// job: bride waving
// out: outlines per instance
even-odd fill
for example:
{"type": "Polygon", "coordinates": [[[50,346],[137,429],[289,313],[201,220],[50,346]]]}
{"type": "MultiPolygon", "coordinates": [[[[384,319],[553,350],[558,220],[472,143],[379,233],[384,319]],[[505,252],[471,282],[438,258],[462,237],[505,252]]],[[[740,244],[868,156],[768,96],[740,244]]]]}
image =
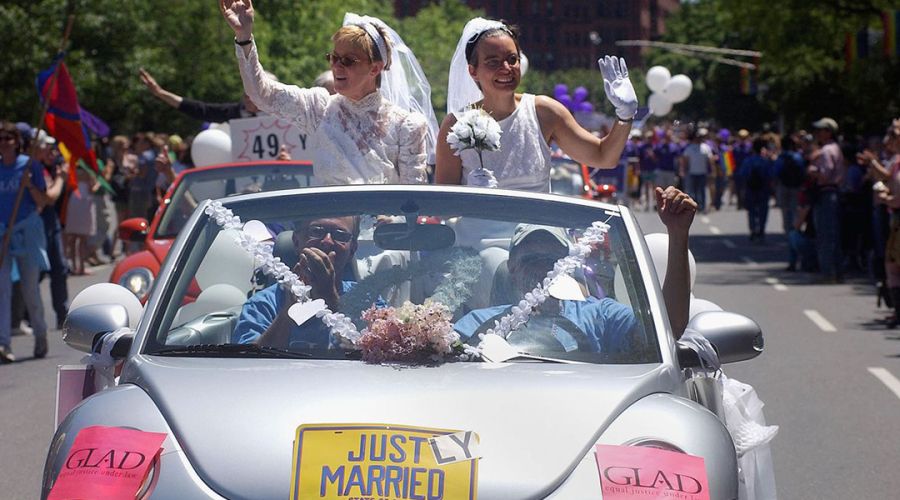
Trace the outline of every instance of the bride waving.
{"type": "Polygon", "coordinates": [[[430,87],[415,57],[396,32],[376,18],[346,13],[342,27],[332,36],[333,48],[325,57],[329,61],[334,77],[335,96],[323,88],[304,89],[280,83],[267,76],[259,61],[256,44],[252,34],[254,14],[252,0],[220,0],[220,9],[235,34],[235,48],[245,92],[260,109],[290,121],[307,135],[312,150],[315,181],[320,184],[398,183],[426,183],[426,151],[434,145],[437,126],[430,100],[430,87]]]}
{"type": "Polygon", "coordinates": [[[487,186],[494,175],[500,188],[515,189],[538,192],[550,192],[550,143],[555,141],[573,160],[602,168],[615,168],[625,146],[638,105],[636,95],[629,79],[624,59],[608,56],[599,60],[607,97],[616,109],[617,120],[608,135],[600,139],[581,127],[563,105],[550,97],[515,93],[521,77],[521,53],[516,29],[501,22],[476,17],[468,22],[464,29],[451,63],[448,93],[448,114],[441,126],[436,153],[436,183],[487,186]],[[500,151],[482,152],[486,169],[481,169],[477,153],[472,150],[462,151],[457,157],[448,144],[446,137],[457,120],[457,114],[472,106],[481,107],[498,121],[502,130],[500,151]]]}

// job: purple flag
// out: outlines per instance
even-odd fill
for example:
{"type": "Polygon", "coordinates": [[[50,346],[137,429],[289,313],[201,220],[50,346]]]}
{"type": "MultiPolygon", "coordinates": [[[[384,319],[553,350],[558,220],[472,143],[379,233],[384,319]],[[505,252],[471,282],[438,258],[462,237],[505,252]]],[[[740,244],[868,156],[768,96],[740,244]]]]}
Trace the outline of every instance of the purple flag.
{"type": "Polygon", "coordinates": [[[83,124],[92,132],[96,135],[102,137],[107,137],[110,133],[110,128],[103,120],[81,107],[80,110],[80,117],[83,124]]]}

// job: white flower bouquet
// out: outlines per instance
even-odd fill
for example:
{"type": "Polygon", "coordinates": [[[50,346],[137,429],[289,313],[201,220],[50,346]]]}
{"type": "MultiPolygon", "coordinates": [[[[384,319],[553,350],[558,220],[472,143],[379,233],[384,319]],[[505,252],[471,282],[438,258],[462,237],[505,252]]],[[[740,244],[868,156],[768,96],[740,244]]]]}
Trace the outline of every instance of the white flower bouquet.
{"type": "Polygon", "coordinates": [[[489,187],[497,187],[497,182],[490,170],[484,168],[482,153],[486,151],[500,151],[500,137],[502,132],[498,122],[488,113],[481,108],[473,108],[460,115],[448,134],[447,139],[448,144],[458,157],[463,150],[473,149],[478,153],[480,168],[474,171],[469,175],[468,184],[489,187]]]}

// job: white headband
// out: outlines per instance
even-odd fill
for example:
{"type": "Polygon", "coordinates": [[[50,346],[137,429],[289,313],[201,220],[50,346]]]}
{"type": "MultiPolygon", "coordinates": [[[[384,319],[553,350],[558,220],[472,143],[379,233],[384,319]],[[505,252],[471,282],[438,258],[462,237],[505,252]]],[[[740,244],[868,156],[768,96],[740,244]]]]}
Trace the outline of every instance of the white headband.
{"type": "Polygon", "coordinates": [[[387,50],[386,43],[384,39],[376,28],[376,22],[383,26],[385,25],[380,20],[366,16],[361,16],[351,13],[346,13],[343,24],[344,26],[353,25],[361,28],[368,34],[375,44],[381,60],[387,65],[389,64],[387,57],[387,50]]]}

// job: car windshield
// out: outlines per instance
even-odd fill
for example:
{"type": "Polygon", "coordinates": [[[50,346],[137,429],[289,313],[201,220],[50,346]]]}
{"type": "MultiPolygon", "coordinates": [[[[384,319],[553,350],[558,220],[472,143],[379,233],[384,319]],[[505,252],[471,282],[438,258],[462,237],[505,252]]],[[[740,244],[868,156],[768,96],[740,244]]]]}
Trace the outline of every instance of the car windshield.
{"type": "Polygon", "coordinates": [[[178,270],[157,293],[162,296],[143,352],[177,355],[270,356],[358,359],[341,335],[380,333],[384,337],[418,339],[451,331],[461,345],[477,346],[481,335],[492,330],[501,334],[517,352],[557,360],[596,363],[655,363],[660,356],[647,295],[628,230],[617,207],[553,196],[536,197],[478,194],[405,188],[349,191],[345,188],[287,192],[235,198],[224,205],[242,220],[243,228],[224,229],[214,219],[203,217],[181,236],[183,251],[170,257],[178,270]],[[275,265],[266,252],[295,272],[309,288],[308,294],[347,318],[348,324],[329,327],[313,301],[297,305],[287,279],[263,272],[275,265]],[[245,234],[267,242],[260,251],[249,252],[245,234]],[[576,263],[551,282],[545,278],[564,261],[576,263]],[[576,248],[583,249],[582,258],[566,259],[576,248]],[[262,346],[269,350],[237,348],[233,345],[262,346]]]}
{"type": "Polygon", "coordinates": [[[241,194],[311,186],[312,166],[301,163],[273,163],[271,164],[257,164],[187,171],[176,186],[164,212],[153,238],[174,238],[179,232],[200,201],[208,199],[216,199],[241,194]]]}
{"type": "Polygon", "coordinates": [[[582,168],[580,164],[572,160],[563,158],[552,158],[550,174],[551,186],[551,192],[557,194],[573,196],[583,196],[585,187],[582,175],[582,168]]]}

